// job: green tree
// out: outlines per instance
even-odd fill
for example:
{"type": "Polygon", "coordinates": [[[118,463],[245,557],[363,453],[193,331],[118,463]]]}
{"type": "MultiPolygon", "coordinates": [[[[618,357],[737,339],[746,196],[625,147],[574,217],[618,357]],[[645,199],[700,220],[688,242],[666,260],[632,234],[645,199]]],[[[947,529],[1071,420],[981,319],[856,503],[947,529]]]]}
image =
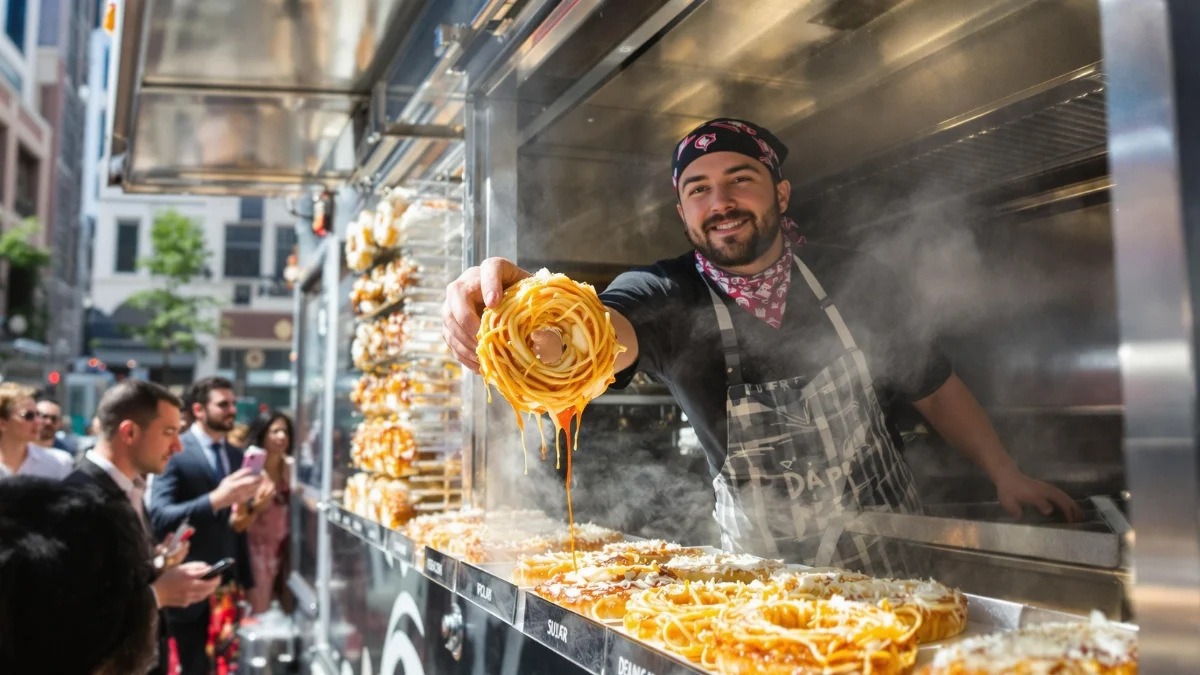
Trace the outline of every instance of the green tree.
{"type": "Polygon", "coordinates": [[[184,215],[170,209],[158,214],[151,229],[152,255],[137,262],[140,268],[148,270],[152,278],[160,282],[162,286],[135,293],[126,300],[129,305],[147,314],[147,321],[142,325],[123,327],[127,334],[144,342],[147,347],[163,354],[163,379],[167,378],[172,353],[204,355],[206,350],[201,342],[202,336],[216,336],[220,329],[219,321],[211,316],[212,310],[220,306],[219,300],[212,296],[188,291],[187,286],[205,274],[207,262],[211,256],[202,228],[184,215]]]}
{"type": "Polygon", "coordinates": [[[36,219],[31,217],[0,234],[0,258],[9,264],[8,284],[0,287],[8,291],[9,317],[23,316],[27,323],[25,336],[37,340],[44,340],[49,322],[48,309],[38,298],[42,283],[41,271],[51,263],[51,256],[47,250],[31,242],[37,237],[41,229],[36,219]]]}

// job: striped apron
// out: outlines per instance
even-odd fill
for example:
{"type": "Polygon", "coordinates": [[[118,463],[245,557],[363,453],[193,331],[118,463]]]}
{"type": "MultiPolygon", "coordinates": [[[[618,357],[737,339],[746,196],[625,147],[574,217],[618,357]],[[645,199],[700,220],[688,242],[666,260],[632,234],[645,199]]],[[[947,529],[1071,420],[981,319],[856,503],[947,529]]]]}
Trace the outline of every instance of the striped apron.
{"type": "Polygon", "coordinates": [[[845,351],[813,377],[803,377],[750,385],[743,380],[739,347],[730,312],[710,281],[708,286],[720,331],[727,376],[727,457],[714,482],[716,497],[715,517],[721,528],[724,549],[815,566],[843,567],[882,577],[905,573],[909,566],[902,545],[873,536],[844,531],[846,521],[861,511],[920,513],[921,507],[912,475],[888,433],[867,363],[836,306],[805,263],[794,256],[797,268],[833,325],[845,351]]]}

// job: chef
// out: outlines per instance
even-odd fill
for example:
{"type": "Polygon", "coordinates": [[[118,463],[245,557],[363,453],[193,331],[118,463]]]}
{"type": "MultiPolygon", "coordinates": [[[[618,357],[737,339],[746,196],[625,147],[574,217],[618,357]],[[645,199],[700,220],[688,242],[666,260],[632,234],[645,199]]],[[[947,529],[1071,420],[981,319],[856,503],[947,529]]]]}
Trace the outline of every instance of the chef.
{"type": "MultiPolygon", "coordinates": [[[[921,513],[921,499],[880,402],[908,400],[950,445],[979,465],[994,483],[1000,503],[1017,518],[1026,504],[1048,515],[1057,507],[1070,521],[1080,518],[1081,508],[1061,490],[1022,473],[1004,449],[984,411],[918,321],[913,300],[883,264],[848,249],[806,243],[795,222],[785,216],[792,189],[782,170],[789,151],[770,131],[747,121],[717,118],[690,131],[674,148],[672,179],[680,217],[694,251],[620,274],[600,297],[610,311],[619,342],[628,349],[617,358],[615,388],[625,387],[639,370],[666,384],[691,422],[705,450],[716,496],[716,514],[725,548],[802,563],[846,567],[877,575],[912,573],[901,545],[855,532],[855,517],[864,512],[921,513]]],[[[447,289],[443,335],[459,361],[478,373],[475,338],[483,307],[496,307],[504,288],[530,275],[508,260],[493,258],[467,271],[447,289]]],[[[553,360],[557,350],[551,339],[540,346],[542,359],[553,360]]]]}

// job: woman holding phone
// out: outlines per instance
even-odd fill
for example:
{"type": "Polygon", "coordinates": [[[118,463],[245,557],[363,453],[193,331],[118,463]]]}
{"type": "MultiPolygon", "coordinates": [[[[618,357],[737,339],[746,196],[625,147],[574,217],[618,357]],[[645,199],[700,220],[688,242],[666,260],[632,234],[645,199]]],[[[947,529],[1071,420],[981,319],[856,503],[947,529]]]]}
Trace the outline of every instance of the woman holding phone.
{"type": "Polygon", "coordinates": [[[266,611],[270,606],[272,599],[278,599],[287,607],[289,597],[286,592],[287,548],[289,529],[289,499],[292,462],[293,425],[289,417],[278,410],[265,410],[251,424],[249,436],[250,446],[245,452],[246,465],[261,470],[267,479],[251,502],[236,509],[233,518],[234,530],[247,532],[255,586],[247,593],[254,615],[266,611]]]}

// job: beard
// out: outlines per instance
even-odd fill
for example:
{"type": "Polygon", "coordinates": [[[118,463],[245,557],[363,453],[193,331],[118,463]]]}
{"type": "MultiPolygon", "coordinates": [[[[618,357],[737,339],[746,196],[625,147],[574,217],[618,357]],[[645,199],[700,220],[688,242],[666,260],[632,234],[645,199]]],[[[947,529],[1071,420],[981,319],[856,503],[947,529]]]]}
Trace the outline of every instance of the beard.
{"type": "Polygon", "coordinates": [[[779,233],[781,216],[778,205],[773,202],[768,211],[760,218],[757,214],[744,210],[737,210],[710,217],[701,224],[700,232],[696,233],[689,227],[684,227],[690,242],[702,255],[716,266],[724,268],[740,267],[752,263],[769,251],[779,233]],[[727,237],[723,243],[714,243],[714,230],[720,223],[745,219],[749,222],[750,233],[739,240],[731,240],[727,237]]]}
{"type": "Polygon", "coordinates": [[[236,420],[236,415],[228,415],[224,413],[219,413],[215,415],[211,414],[207,415],[206,425],[213,430],[223,432],[229,432],[234,428],[236,420]]]}

